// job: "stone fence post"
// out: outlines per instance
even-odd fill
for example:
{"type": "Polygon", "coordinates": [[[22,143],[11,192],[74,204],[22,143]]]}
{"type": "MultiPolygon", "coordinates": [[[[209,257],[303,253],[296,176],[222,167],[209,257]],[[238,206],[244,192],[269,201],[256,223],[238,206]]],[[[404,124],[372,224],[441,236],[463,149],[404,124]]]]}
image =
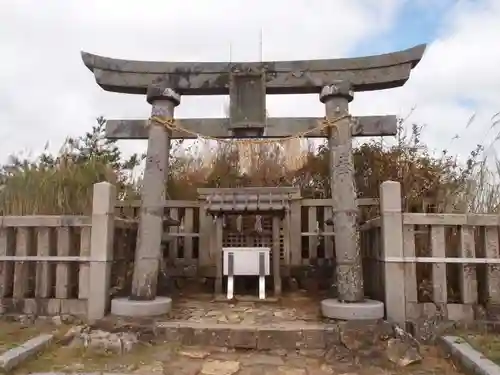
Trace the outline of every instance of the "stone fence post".
{"type": "Polygon", "coordinates": [[[107,182],[101,182],[94,185],[93,194],[92,224],[91,235],[91,257],[89,275],[90,273],[87,318],[90,322],[104,317],[108,309],[109,303],[109,295],[111,271],[113,256],[114,224],[114,214],[116,199],[116,191],[114,185],[107,182]]]}
{"type": "Polygon", "coordinates": [[[391,181],[384,181],[380,187],[381,232],[382,238],[382,258],[384,270],[385,300],[386,316],[389,321],[395,322],[404,326],[406,318],[405,281],[405,265],[402,261],[397,262],[394,258],[399,259],[403,258],[403,221],[401,199],[401,187],[399,182],[391,181]]]}

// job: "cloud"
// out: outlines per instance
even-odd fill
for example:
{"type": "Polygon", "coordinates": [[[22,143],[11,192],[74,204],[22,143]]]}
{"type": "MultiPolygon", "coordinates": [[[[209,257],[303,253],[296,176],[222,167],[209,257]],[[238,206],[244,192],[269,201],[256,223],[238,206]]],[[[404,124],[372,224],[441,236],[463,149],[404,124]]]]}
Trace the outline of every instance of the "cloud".
{"type": "MultiPolygon", "coordinates": [[[[500,49],[494,47],[500,38],[500,2],[493,0],[487,1],[457,1],[443,19],[439,27],[439,37],[430,44],[422,61],[413,72],[409,81],[404,87],[384,92],[360,94],[353,106],[361,112],[392,112],[403,115],[415,107],[415,111],[408,121],[427,124],[423,140],[427,142],[432,149],[439,150],[447,147],[452,153],[464,156],[478,144],[491,142],[498,130],[491,129],[491,117],[500,110],[500,49]],[[468,121],[474,115],[474,122],[466,128],[468,121]],[[452,138],[458,134],[460,138],[452,142],[452,138]]],[[[434,11],[430,6],[426,11],[434,11]]]]}
{"type": "MultiPolygon", "coordinates": [[[[290,59],[340,57],[349,53],[361,39],[381,32],[391,24],[399,4],[398,0],[342,0],[327,2],[317,0],[233,1],[213,1],[191,0],[177,2],[153,0],[139,2],[130,0],[84,1],[53,0],[49,2],[30,0],[0,0],[0,43],[7,58],[2,58],[0,69],[1,88],[0,93],[0,159],[21,149],[40,150],[48,139],[55,150],[67,135],[79,135],[93,125],[95,117],[147,117],[150,110],[143,97],[103,92],[95,83],[92,76],[81,63],[80,50],[121,58],[152,60],[228,60],[230,43],[232,43],[232,60],[257,60],[259,56],[259,29],[264,29],[264,59],[290,59]]],[[[178,116],[223,116],[223,99],[184,97],[177,112],[178,116]]],[[[285,113],[291,101],[272,98],[270,112],[285,113]]],[[[124,142],[126,151],[140,151],[145,145],[140,142],[124,142]]],[[[307,103],[301,106],[307,113],[307,103]]]]}
{"type": "MultiPolygon", "coordinates": [[[[129,0],[86,0],[41,2],[34,0],[0,0],[0,43],[3,55],[0,64],[0,159],[21,150],[40,151],[47,140],[56,151],[67,135],[80,135],[94,124],[95,117],[102,115],[108,118],[148,117],[150,108],[143,97],[104,92],[95,83],[91,73],[82,65],[80,50],[113,57],[148,60],[228,60],[231,43],[233,60],[259,60],[259,29],[264,30],[263,59],[307,59],[351,56],[361,43],[381,35],[395,35],[403,31],[393,29],[399,12],[408,0],[289,0],[177,1],[145,0],[141,2],[129,0]]],[[[428,124],[427,140],[436,148],[442,148],[466,123],[466,117],[477,111],[477,126],[468,129],[473,135],[457,142],[456,150],[462,152],[475,137],[480,138],[492,114],[500,109],[500,52],[495,43],[500,34],[500,9],[498,1],[459,1],[442,21],[439,38],[430,45],[425,57],[404,88],[382,92],[358,94],[351,108],[357,114],[406,114],[413,106],[417,107],[412,120],[428,124]]],[[[274,96],[267,99],[271,116],[323,115],[324,109],[316,95],[303,96],[274,96]]],[[[223,116],[224,98],[183,97],[176,115],[183,117],[223,116]]],[[[121,145],[127,153],[144,150],[145,142],[125,141],[121,145]]],[[[425,11],[434,11],[427,0],[420,0],[425,11]]]]}

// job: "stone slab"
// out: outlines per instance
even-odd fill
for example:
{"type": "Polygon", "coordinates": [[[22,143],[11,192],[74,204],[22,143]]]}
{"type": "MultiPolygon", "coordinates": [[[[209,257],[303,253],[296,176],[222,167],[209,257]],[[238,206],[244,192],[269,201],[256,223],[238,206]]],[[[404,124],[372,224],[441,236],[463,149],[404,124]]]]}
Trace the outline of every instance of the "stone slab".
{"type": "MultiPolygon", "coordinates": [[[[230,120],[226,118],[180,118],[175,121],[180,130],[172,130],[171,139],[194,139],[198,137],[192,133],[196,133],[211,137],[222,139],[234,137],[230,128],[230,120]],[[188,129],[191,133],[184,133],[181,129],[188,129]]],[[[289,118],[283,117],[275,118],[271,117],[267,119],[264,138],[286,138],[301,132],[307,132],[307,138],[326,138],[325,129],[317,129],[324,119],[317,117],[289,118]]],[[[393,115],[383,116],[354,116],[351,131],[351,136],[356,137],[388,136],[397,134],[397,117],[393,115]]],[[[106,138],[111,139],[148,139],[148,119],[111,119],[106,121],[106,138]]]]}
{"type": "Polygon", "coordinates": [[[358,303],[347,303],[341,302],[336,299],[326,299],[321,302],[321,311],[322,315],[330,319],[343,320],[373,320],[382,319],[384,316],[384,306],[383,302],[367,299],[358,303]]]}
{"type": "Polygon", "coordinates": [[[500,367],[492,361],[486,358],[483,354],[476,350],[463,339],[456,336],[445,336],[438,339],[438,343],[452,358],[453,362],[467,374],[472,375],[500,375],[500,367]]]}
{"type": "Polygon", "coordinates": [[[116,298],[111,301],[111,314],[119,316],[136,317],[148,317],[168,314],[171,310],[172,302],[171,298],[167,297],[157,297],[153,300],[149,301],[138,301],[127,298],[116,298]]]}
{"type": "Polygon", "coordinates": [[[21,345],[9,350],[8,350],[0,355],[0,370],[7,372],[20,364],[24,361],[34,356],[46,348],[53,341],[54,337],[52,334],[43,334],[27,341],[21,345]]]}
{"type": "Polygon", "coordinates": [[[156,323],[155,330],[159,336],[164,336],[166,341],[173,341],[188,345],[207,345],[231,348],[266,350],[315,349],[326,349],[327,345],[334,345],[340,342],[336,326],[328,324],[296,323],[270,324],[265,325],[229,324],[209,324],[186,321],[169,321],[156,323]]]}

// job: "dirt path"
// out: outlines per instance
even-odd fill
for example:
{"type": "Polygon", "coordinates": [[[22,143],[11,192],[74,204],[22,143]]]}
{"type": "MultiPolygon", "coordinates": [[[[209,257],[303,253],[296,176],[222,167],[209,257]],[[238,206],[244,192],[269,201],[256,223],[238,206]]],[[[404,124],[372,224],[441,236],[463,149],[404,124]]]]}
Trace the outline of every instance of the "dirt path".
{"type": "Polygon", "coordinates": [[[398,368],[387,361],[378,359],[355,361],[339,361],[335,354],[322,351],[296,352],[277,351],[269,352],[243,351],[224,348],[190,347],[162,344],[150,345],[140,344],[130,352],[120,355],[101,351],[83,350],[79,347],[61,347],[45,353],[17,370],[15,374],[26,374],[34,372],[75,372],[79,373],[98,372],[110,372],[139,374],[212,375],[328,375],[336,374],[353,375],[375,375],[408,374],[429,375],[460,374],[449,361],[442,358],[434,348],[423,348],[424,360],[420,363],[410,365],[404,368],[398,368]]]}

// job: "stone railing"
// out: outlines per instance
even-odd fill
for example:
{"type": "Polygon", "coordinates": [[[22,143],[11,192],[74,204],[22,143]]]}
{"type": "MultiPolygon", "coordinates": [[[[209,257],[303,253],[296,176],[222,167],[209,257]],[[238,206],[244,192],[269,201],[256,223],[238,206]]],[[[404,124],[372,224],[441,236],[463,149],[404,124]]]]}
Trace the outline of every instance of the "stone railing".
{"type": "Polygon", "coordinates": [[[381,186],[381,217],[366,223],[363,229],[368,230],[380,229],[380,238],[365,243],[365,263],[380,263],[384,278],[379,274],[365,273],[365,280],[369,278],[370,282],[365,284],[371,285],[379,279],[383,293],[382,298],[385,302],[387,318],[402,323],[408,321],[438,317],[445,320],[464,321],[489,318],[487,314],[500,306],[500,295],[499,216],[484,214],[449,214],[403,213],[401,203],[401,189],[398,182],[386,181],[381,186]]]}
{"type": "Polygon", "coordinates": [[[32,314],[86,314],[89,289],[89,270],[91,239],[91,218],[82,216],[7,216],[0,218],[0,295],[4,311],[32,314]]]}
{"type": "MultiPolygon", "coordinates": [[[[480,319],[500,305],[500,276],[499,215],[403,213],[401,207],[401,191],[399,183],[388,181],[381,185],[380,216],[361,224],[360,234],[366,295],[385,302],[387,318],[399,322],[439,315],[444,319],[457,320],[480,319]]],[[[107,183],[95,184],[92,216],[46,216],[0,217],[0,312],[45,315],[68,314],[86,316],[92,320],[104,316],[109,308],[110,289],[129,291],[137,231],[137,218],[117,217],[116,210],[126,205],[115,200],[115,188],[107,183]]],[[[334,234],[330,224],[326,224],[331,215],[331,201],[302,199],[292,203],[289,217],[290,245],[284,251],[282,265],[291,269],[295,266],[335,265],[334,234]]],[[[200,209],[198,202],[168,201],[166,205],[167,214],[181,223],[178,227],[170,227],[164,236],[166,273],[170,276],[205,276],[202,271],[203,247],[200,229],[206,217],[200,209]]],[[[333,270],[330,266],[326,279],[331,280],[333,270]]]]}
{"type": "MultiPolygon", "coordinates": [[[[51,315],[68,314],[92,318],[101,318],[108,309],[109,297],[109,284],[113,257],[115,188],[111,184],[103,182],[94,186],[93,212],[91,217],[81,216],[5,216],[0,218],[0,313],[20,313],[38,315],[51,315]]],[[[117,223],[117,229],[128,225],[117,223]]]]}

